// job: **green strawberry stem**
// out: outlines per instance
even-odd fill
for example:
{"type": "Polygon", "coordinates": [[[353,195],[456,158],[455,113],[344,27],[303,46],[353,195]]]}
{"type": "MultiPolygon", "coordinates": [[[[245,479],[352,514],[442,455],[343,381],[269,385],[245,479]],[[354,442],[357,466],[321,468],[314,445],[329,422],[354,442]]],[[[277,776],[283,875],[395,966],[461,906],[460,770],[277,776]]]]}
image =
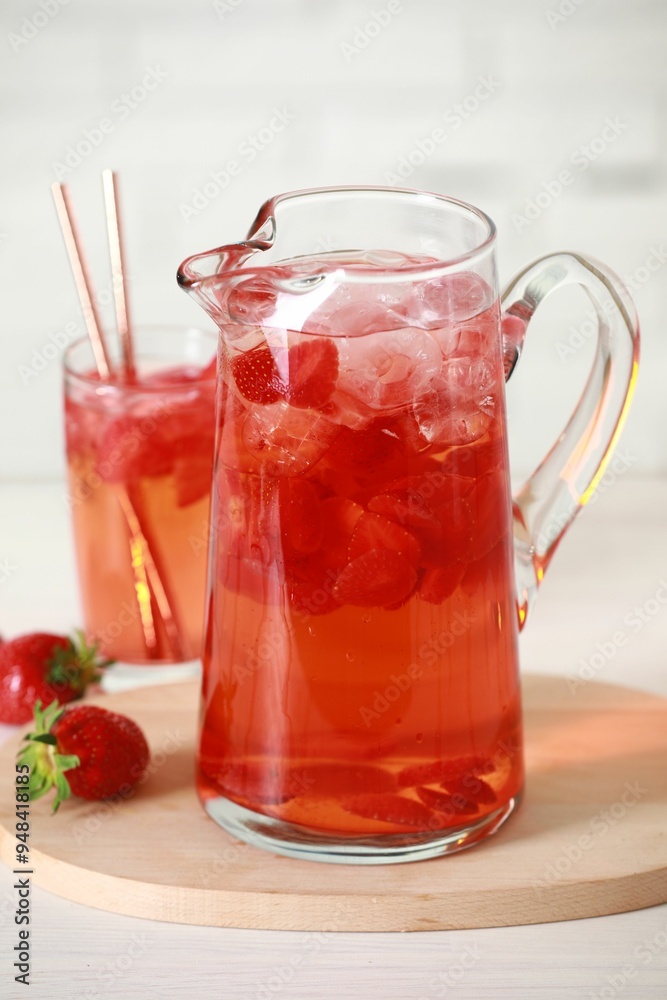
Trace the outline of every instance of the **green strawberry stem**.
{"type": "Polygon", "coordinates": [[[48,683],[55,686],[63,685],[80,694],[84,691],[90,683],[100,681],[102,677],[102,671],[115,661],[107,659],[100,659],[98,643],[88,644],[82,630],[75,630],[74,638],[69,640],[68,648],[55,648],[47,677],[48,683]]]}
{"type": "Polygon", "coordinates": [[[79,766],[79,756],[59,754],[56,749],[57,741],[51,730],[63,714],[64,708],[56,700],[43,710],[39,700],[35,706],[35,731],[26,735],[24,739],[28,744],[17,755],[18,762],[29,767],[28,793],[31,800],[38,799],[55,786],[56,795],[52,812],[56,812],[61,802],[70,797],[71,789],[64,772],[79,766]]]}

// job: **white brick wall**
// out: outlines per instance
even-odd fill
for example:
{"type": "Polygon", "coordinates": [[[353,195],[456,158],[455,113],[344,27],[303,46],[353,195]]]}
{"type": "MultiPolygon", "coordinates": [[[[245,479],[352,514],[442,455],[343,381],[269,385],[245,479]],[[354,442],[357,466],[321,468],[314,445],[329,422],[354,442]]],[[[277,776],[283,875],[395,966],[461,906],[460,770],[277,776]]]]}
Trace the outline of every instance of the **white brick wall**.
{"type": "MultiPolygon", "coordinates": [[[[662,0],[584,0],[559,23],[548,23],[563,0],[453,3],[436,0],[391,0],[392,19],[362,50],[350,49],[374,14],[389,9],[389,0],[218,0],[179,0],[41,1],[56,14],[27,41],[15,38],[31,19],[40,26],[47,16],[37,0],[3,0],[0,16],[3,178],[0,200],[2,475],[9,478],[56,478],[63,474],[59,363],[54,359],[25,385],[18,371],[67,323],[80,318],[50,196],[55,161],[62,161],[67,147],[108,117],[114,129],[68,177],[99,289],[108,284],[99,171],[106,165],[120,170],[134,317],[137,321],[207,321],[175,285],[175,266],[189,253],[241,237],[263,198],[296,187],[355,182],[376,183],[437,126],[448,138],[405,183],[444,192],[478,203],[494,217],[500,229],[500,270],[505,279],[525,261],[548,250],[577,248],[605,259],[620,275],[634,275],[652,250],[667,244],[667,193],[665,132],[667,8],[662,0]],[[179,210],[210,175],[237,156],[244,138],[266,125],[275,107],[286,108],[295,120],[198,216],[186,223],[179,210]],[[517,226],[516,214],[561,169],[570,169],[574,182],[529,226],[517,226]],[[575,151],[598,136],[607,117],[625,125],[615,141],[584,171],[575,151]],[[457,128],[445,114],[474,91],[481,76],[495,81],[493,93],[457,128]],[[167,78],[126,116],[117,103],[153,67],[160,67],[167,78]]],[[[590,350],[562,359],[556,349],[581,314],[582,299],[566,296],[543,307],[509,394],[513,461],[520,474],[549,446],[582,385],[590,350]]],[[[667,471],[665,374],[666,368],[667,265],[636,290],[644,337],[642,377],[624,442],[639,471],[667,471]]]]}

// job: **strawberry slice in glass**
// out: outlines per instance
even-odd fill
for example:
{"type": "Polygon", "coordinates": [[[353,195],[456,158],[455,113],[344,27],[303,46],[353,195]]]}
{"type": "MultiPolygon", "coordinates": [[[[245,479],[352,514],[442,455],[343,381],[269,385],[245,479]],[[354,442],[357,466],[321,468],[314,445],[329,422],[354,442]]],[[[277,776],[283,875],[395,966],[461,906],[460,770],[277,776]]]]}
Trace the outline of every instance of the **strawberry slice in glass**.
{"type": "Polygon", "coordinates": [[[469,817],[478,812],[478,805],[463,794],[457,793],[440,792],[427,787],[418,787],[417,792],[423,803],[449,819],[469,817]]]}
{"type": "Polygon", "coordinates": [[[356,525],[350,543],[348,551],[348,560],[352,561],[373,549],[385,549],[397,553],[407,560],[415,569],[420,565],[420,547],[415,537],[409,532],[392,521],[378,514],[366,512],[361,516],[356,525]]]}
{"type": "Polygon", "coordinates": [[[372,820],[401,827],[410,827],[417,830],[430,830],[437,829],[443,825],[435,812],[421,802],[397,795],[387,794],[360,794],[344,801],[343,808],[351,814],[372,820]]]}
{"type": "Polygon", "coordinates": [[[413,589],[417,579],[417,573],[411,564],[402,556],[392,550],[375,548],[350,561],[337,578],[333,591],[334,597],[342,604],[365,607],[380,607],[394,604],[404,600],[413,589]]]}

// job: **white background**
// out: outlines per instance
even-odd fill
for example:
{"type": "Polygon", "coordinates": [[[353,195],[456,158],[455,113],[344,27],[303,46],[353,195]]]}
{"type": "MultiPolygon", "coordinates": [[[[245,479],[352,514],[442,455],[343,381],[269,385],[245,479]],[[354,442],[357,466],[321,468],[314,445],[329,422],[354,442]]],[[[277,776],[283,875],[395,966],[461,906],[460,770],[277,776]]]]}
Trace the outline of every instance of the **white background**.
{"type": "MultiPolygon", "coordinates": [[[[55,1],[3,0],[0,16],[3,181],[0,196],[1,475],[10,479],[56,479],[63,476],[59,357],[53,341],[65,342],[82,323],[52,203],[49,185],[58,178],[69,182],[99,291],[109,290],[100,172],[107,165],[120,171],[133,315],[140,322],[209,322],[176,286],[175,270],[185,255],[243,237],[262,200],[283,190],[329,184],[385,184],[401,163],[423,160],[402,182],[469,200],[488,211],[499,226],[499,266],[503,282],[525,262],[549,250],[576,249],[596,255],[633,282],[643,330],[643,365],[636,402],[622,445],[629,469],[649,474],[667,468],[664,322],[667,268],[658,255],[667,250],[665,151],[667,6],[659,0],[557,0],[517,0],[505,3],[428,0],[135,0],[55,1]],[[204,185],[232,159],[241,170],[196,213],[186,211],[204,185]],[[525,221],[526,207],[565,169],[574,180],[532,222],[525,221]],[[276,107],[294,119],[251,159],[246,140],[269,126],[276,107]],[[438,127],[446,136],[430,156],[420,156],[419,148],[438,127]],[[599,153],[606,118],[617,122],[618,135],[599,153]],[[105,118],[112,126],[94,149],[85,142],[105,118]],[[492,81],[490,96],[478,103],[472,98],[481,78],[492,81]],[[151,92],[141,88],[150,69],[161,79],[151,92]],[[86,153],[78,164],[67,156],[70,145],[86,153]]],[[[581,298],[565,292],[542,307],[509,394],[514,474],[525,474],[555,438],[583,383],[592,347],[581,298]]]]}

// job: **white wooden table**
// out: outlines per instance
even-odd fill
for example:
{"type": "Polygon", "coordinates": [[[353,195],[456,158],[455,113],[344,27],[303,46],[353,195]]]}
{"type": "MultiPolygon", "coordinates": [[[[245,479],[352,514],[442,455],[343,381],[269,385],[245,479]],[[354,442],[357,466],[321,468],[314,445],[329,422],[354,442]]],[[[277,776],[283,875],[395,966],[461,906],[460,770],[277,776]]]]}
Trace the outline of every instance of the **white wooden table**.
{"type": "MultiPolygon", "coordinates": [[[[14,982],[12,948],[17,942],[13,911],[17,902],[9,870],[0,865],[0,997],[11,999],[28,996],[36,1000],[79,1000],[83,998],[142,998],[274,1000],[362,997],[366,1000],[453,998],[464,1000],[557,1000],[625,997],[629,1000],[667,999],[667,905],[623,915],[562,923],[484,930],[409,934],[314,934],[231,930],[176,925],[129,918],[74,904],[35,888],[32,900],[31,944],[33,952],[30,992],[14,982]]],[[[660,601],[667,578],[667,480],[632,480],[630,473],[619,477],[580,517],[549,570],[537,610],[522,640],[523,668],[584,679],[590,676],[667,695],[667,605],[660,601]],[[621,629],[628,640],[610,658],[591,657],[621,629]]],[[[70,533],[62,485],[16,485],[0,488],[0,634],[9,636],[33,629],[67,629],[79,620],[70,533]]],[[[0,740],[14,732],[10,727],[0,727],[0,740]]]]}

